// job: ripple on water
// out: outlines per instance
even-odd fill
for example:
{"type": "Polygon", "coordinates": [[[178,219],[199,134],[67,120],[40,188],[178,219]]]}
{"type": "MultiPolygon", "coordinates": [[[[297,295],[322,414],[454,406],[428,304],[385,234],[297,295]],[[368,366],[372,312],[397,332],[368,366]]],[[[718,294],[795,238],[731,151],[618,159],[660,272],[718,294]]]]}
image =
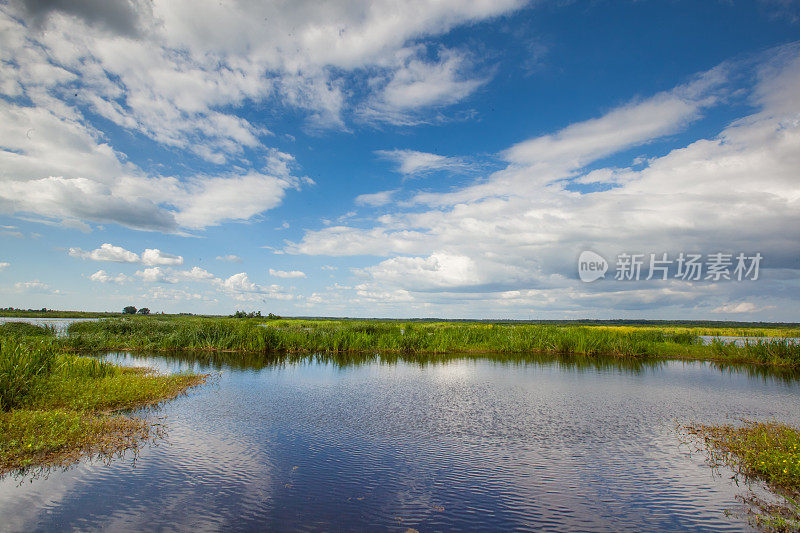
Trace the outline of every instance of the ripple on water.
{"type": "MultiPolygon", "coordinates": [[[[698,455],[689,455],[675,434],[675,422],[726,422],[743,413],[756,418],[776,417],[795,424],[800,413],[800,390],[796,383],[722,372],[702,363],[671,363],[637,372],[611,366],[578,370],[558,364],[505,365],[485,360],[456,360],[441,365],[373,364],[342,368],[321,364],[298,364],[247,370],[224,369],[217,385],[205,387],[165,405],[157,414],[166,417],[168,440],[144,449],[136,461],[88,464],[17,487],[11,478],[0,482],[0,512],[7,530],[100,529],[119,531],[149,529],[184,530],[260,529],[305,530],[557,530],[740,531],[750,529],[744,520],[726,517],[722,510],[738,508],[736,487],[726,478],[714,477],[698,455]]],[[[124,357],[126,364],[153,363],[164,369],[192,366],[183,360],[124,357]]]]}

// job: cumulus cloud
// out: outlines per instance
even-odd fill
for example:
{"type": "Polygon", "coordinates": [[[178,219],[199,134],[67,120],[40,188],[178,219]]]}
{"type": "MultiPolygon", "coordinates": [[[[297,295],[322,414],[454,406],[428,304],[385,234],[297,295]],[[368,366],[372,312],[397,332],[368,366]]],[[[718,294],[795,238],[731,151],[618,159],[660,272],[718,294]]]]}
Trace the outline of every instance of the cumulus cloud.
{"type": "Polygon", "coordinates": [[[168,272],[160,267],[152,267],[137,271],[133,274],[146,282],[171,283],[177,283],[177,279],[168,272]]]}
{"type": "Polygon", "coordinates": [[[97,261],[105,261],[125,263],[137,263],[141,260],[139,255],[135,253],[118,246],[115,246],[109,243],[104,243],[97,249],[90,251],[85,251],[77,247],[70,248],[68,252],[70,256],[97,261]]]}
{"type": "Polygon", "coordinates": [[[147,265],[182,265],[184,260],[182,256],[174,255],[160,251],[159,249],[147,249],[142,253],[141,260],[142,264],[147,265]]]}
{"type": "Polygon", "coordinates": [[[222,256],[218,256],[217,255],[216,260],[225,262],[238,263],[242,263],[242,258],[234,254],[227,254],[229,255],[222,256]]]}
{"type": "Polygon", "coordinates": [[[253,217],[280,204],[287,191],[310,183],[279,168],[292,156],[276,152],[264,143],[273,133],[238,113],[249,102],[285,105],[298,109],[317,127],[346,127],[343,115],[364,106],[347,98],[370,77],[383,79],[361,100],[369,100],[375,113],[400,116],[421,107],[449,105],[469,95],[485,79],[472,77],[471,66],[463,53],[444,49],[427,58],[422,41],[460,25],[491,18],[519,8],[522,0],[484,1],[425,1],[411,5],[387,1],[319,6],[317,2],[294,2],[289,5],[247,3],[223,6],[210,2],[125,0],[111,3],[19,0],[0,7],[0,95],[0,121],[5,125],[0,135],[0,213],[38,215],[42,220],[82,225],[115,223],[137,229],[177,233],[253,217]],[[151,175],[127,160],[92,123],[91,116],[99,116],[134,134],[146,136],[165,148],[183,151],[219,166],[236,161],[236,171],[191,176],[151,175]],[[293,31],[264,31],[264,25],[293,31]]]}
{"type": "Polygon", "coordinates": [[[181,282],[187,282],[210,281],[215,279],[213,275],[207,271],[201,268],[196,266],[189,270],[177,270],[169,268],[164,268],[156,266],[137,271],[133,274],[146,282],[174,284],[181,282]]]}
{"type": "MultiPolygon", "coordinates": [[[[341,225],[306,232],[301,241],[287,245],[287,253],[323,255],[371,255],[386,258],[358,272],[365,279],[359,286],[360,295],[378,300],[383,297],[442,307],[454,312],[479,300],[500,309],[541,306],[561,312],[618,309],[644,309],[667,306],[695,307],[698,293],[708,290],[705,311],[724,306],[733,292],[745,290],[743,284],[689,286],[684,281],[626,285],[610,280],[584,285],[576,279],[576,259],[582,250],[592,249],[611,259],[624,252],[653,253],[669,252],[673,258],[681,251],[762,253],[769,268],[795,268],[786,251],[800,248],[798,236],[783,229],[800,225],[800,197],[796,169],[800,167],[800,131],[797,99],[787,96],[800,90],[800,48],[794,46],[772,51],[751,78],[756,80],[750,92],[756,111],[731,122],[715,136],[699,139],[649,160],[634,159],[627,167],[590,166],[605,158],[678,131],[719,99],[729,66],[704,73],[686,85],[612,109],[605,114],[514,145],[501,153],[508,166],[466,186],[444,192],[417,193],[408,210],[384,214],[368,227],[341,225]],[[600,187],[582,191],[581,183],[594,183],[600,187]]],[[[777,277],[757,289],[785,294],[791,289],[777,277]]]]}
{"type": "Polygon", "coordinates": [[[110,275],[106,271],[101,269],[88,277],[92,281],[102,283],[116,283],[118,284],[125,283],[132,280],[129,277],[123,274],[119,274],[115,276],[110,275]]]}
{"type": "Polygon", "coordinates": [[[216,279],[215,284],[222,290],[230,295],[235,299],[239,301],[253,301],[263,299],[291,300],[295,298],[293,294],[285,292],[281,286],[277,285],[264,286],[251,281],[247,273],[242,272],[233,275],[225,279],[216,279]]]}
{"type": "Polygon", "coordinates": [[[183,257],[167,253],[157,249],[145,249],[141,256],[122,247],[113,245],[109,243],[104,243],[97,249],[90,251],[85,251],[77,247],[71,247],[68,252],[70,256],[85,259],[97,261],[106,261],[124,263],[140,263],[147,266],[162,265],[178,265],[183,264],[183,257]]]}

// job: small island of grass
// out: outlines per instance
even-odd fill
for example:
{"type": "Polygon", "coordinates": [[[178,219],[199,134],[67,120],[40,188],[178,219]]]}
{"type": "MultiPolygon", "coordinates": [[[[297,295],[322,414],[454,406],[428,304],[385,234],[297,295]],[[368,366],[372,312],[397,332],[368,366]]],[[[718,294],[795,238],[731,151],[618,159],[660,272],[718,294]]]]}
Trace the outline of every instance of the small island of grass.
{"type": "Polygon", "coordinates": [[[12,472],[22,472],[34,466],[66,466],[87,455],[109,457],[138,446],[145,439],[157,433],[157,425],[145,419],[119,413],[123,411],[155,404],[176,397],[188,389],[204,382],[205,376],[192,373],[161,375],[144,368],[124,368],[92,357],[78,356],[67,352],[55,342],[46,329],[28,325],[10,327],[7,323],[0,334],[0,476],[12,472]]]}

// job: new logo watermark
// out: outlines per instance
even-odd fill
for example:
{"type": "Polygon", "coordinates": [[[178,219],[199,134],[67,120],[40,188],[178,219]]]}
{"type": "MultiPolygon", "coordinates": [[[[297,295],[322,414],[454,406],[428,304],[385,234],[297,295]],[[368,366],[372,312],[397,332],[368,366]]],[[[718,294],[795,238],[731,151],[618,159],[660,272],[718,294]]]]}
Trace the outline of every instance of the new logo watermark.
{"type": "MultiPolygon", "coordinates": [[[[754,281],[758,279],[760,266],[763,256],[758,252],[751,254],[741,252],[736,254],[719,252],[709,254],[687,253],[681,252],[672,259],[665,253],[640,254],[622,253],[617,255],[616,259],[614,279],[619,281],[660,280],[677,279],[687,281],[754,281]]],[[[609,264],[604,257],[593,251],[583,251],[578,258],[578,275],[582,282],[592,282],[604,277],[609,268],[609,264]]]]}
{"type": "Polygon", "coordinates": [[[592,282],[604,277],[608,269],[608,262],[600,255],[592,251],[583,251],[580,255],[578,261],[578,273],[582,282],[592,282]]]}

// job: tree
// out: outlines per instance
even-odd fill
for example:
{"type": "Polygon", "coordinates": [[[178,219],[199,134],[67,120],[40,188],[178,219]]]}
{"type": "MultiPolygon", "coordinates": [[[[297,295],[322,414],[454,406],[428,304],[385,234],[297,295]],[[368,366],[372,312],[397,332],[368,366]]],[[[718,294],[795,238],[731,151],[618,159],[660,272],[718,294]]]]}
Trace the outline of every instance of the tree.
{"type": "Polygon", "coordinates": [[[137,308],[133,306],[126,306],[125,308],[124,306],[123,313],[126,314],[134,314],[137,312],[137,308]]]}
{"type": "Polygon", "coordinates": [[[149,315],[150,313],[150,312],[149,308],[143,307],[145,308],[140,308],[138,311],[139,314],[144,315],[149,315]]]}

